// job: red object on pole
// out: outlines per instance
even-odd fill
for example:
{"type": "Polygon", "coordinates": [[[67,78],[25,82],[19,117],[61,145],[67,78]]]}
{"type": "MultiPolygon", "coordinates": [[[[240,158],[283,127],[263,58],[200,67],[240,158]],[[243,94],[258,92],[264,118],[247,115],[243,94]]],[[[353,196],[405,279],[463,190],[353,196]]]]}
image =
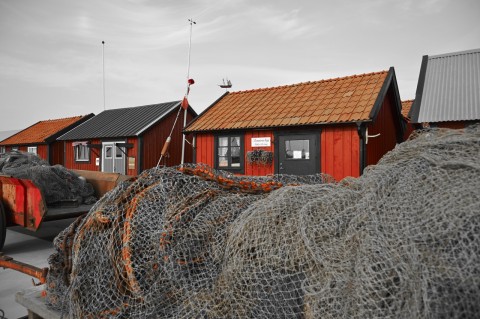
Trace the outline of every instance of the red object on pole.
{"type": "Polygon", "coordinates": [[[182,108],[185,110],[189,109],[188,108],[188,104],[189,105],[187,97],[185,96],[182,101],[181,104],[182,108]]]}
{"type": "Polygon", "coordinates": [[[188,78],[188,83],[189,85],[193,85],[195,82],[191,77],[189,80],[188,78]]]}

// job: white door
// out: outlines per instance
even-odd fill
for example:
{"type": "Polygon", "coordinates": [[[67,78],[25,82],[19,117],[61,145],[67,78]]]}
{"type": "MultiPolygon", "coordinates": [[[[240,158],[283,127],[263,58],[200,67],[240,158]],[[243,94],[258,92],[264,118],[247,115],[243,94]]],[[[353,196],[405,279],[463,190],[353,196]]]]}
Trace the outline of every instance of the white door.
{"type": "Polygon", "coordinates": [[[102,142],[102,172],[110,172],[124,174],[126,173],[125,166],[125,160],[124,149],[115,145],[118,143],[124,143],[122,142],[102,142]]]}

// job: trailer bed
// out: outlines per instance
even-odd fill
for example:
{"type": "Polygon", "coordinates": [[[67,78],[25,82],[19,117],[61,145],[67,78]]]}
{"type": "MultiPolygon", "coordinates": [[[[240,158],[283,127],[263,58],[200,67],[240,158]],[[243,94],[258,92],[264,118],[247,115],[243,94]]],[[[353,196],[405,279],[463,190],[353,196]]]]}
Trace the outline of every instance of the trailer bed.
{"type": "Polygon", "coordinates": [[[92,205],[80,205],[76,207],[48,207],[46,214],[43,219],[45,221],[50,221],[68,218],[77,217],[86,213],[94,206],[92,205]]]}
{"type": "Polygon", "coordinates": [[[61,312],[57,311],[47,308],[45,301],[45,297],[41,295],[45,288],[45,284],[40,286],[34,287],[16,293],[15,297],[15,301],[26,308],[28,311],[28,319],[41,319],[43,318],[48,319],[61,319],[61,312]]]}

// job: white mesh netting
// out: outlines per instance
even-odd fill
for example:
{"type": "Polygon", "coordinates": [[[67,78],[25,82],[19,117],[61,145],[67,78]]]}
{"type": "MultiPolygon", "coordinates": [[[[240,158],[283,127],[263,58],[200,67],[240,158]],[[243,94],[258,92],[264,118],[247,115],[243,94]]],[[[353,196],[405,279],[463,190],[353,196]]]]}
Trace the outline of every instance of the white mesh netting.
{"type": "Polygon", "coordinates": [[[67,318],[474,318],[480,310],[480,126],[473,126],[464,131],[434,129],[414,134],[411,140],[399,145],[382,159],[378,165],[367,168],[362,177],[335,183],[326,176],[236,177],[201,166],[147,170],[135,180],[125,182],[98,201],[85,218],[79,219],[55,239],[56,253],[49,258],[50,270],[47,282],[47,297],[50,307],[61,310],[67,318]]]}

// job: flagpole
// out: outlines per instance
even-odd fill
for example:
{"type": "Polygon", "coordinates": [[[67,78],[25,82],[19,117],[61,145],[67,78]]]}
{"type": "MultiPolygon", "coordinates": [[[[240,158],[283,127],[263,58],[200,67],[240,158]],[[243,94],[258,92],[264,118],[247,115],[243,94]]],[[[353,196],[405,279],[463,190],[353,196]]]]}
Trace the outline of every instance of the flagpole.
{"type": "MultiPolygon", "coordinates": [[[[197,23],[191,19],[187,19],[190,23],[190,33],[189,42],[188,59],[187,76],[187,80],[188,82],[190,78],[189,75],[190,70],[191,52],[192,32],[193,28],[193,24],[197,23]]],[[[185,153],[185,142],[186,138],[185,133],[182,132],[182,144],[181,161],[181,165],[185,164],[184,163],[185,153]]],[[[188,109],[188,105],[184,110],[183,129],[186,127],[187,115],[188,109]]],[[[189,92],[190,82],[187,88],[186,96],[188,97],[189,92]]]]}
{"type": "Polygon", "coordinates": [[[104,112],[106,108],[106,104],[105,99],[106,101],[105,94],[105,41],[102,41],[102,50],[103,68],[103,100],[104,112]]]}

